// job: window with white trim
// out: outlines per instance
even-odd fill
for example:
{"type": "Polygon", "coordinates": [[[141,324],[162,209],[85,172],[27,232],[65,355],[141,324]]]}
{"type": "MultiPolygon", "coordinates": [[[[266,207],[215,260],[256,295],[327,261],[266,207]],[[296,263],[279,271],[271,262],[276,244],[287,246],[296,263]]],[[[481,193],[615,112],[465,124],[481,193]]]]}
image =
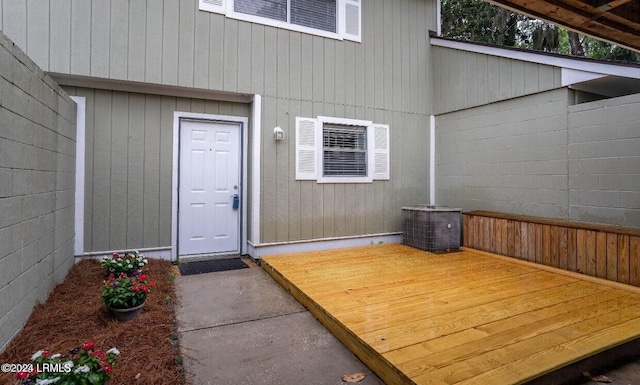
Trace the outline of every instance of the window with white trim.
{"type": "Polygon", "coordinates": [[[370,121],[324,117],[315,118],[296,117],[296,180],[315,180],[320,183],[369,183],[375,180],[389,180],[389,125],[375,124],[370,121]]]}
{"type": "Polygon", "coordinates": [[[367,175],[367,146],[366,127],[360,126],[350,126],[331,124],[324,124],[322,128],[323,142],[323,169],[322,171],[324,176],[345,176],[362,177],[367,175]]]}
{"type": "Polygon", "coordinates": [[[349,40],[361,42],[361,0],[199,0],[199,10],[223,14],[231,18],[253,22],[332,38],[349,40]]]}

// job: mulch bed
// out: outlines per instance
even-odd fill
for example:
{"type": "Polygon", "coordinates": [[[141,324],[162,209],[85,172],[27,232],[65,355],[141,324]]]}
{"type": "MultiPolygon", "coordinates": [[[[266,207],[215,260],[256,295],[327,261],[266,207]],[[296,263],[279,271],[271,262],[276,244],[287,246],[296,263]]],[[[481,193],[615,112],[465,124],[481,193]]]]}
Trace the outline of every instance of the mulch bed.
{"type": "MultiPolygon", "coordinates": [[[[135,319],[125,322],[116,322],[100,300],[104,271],[97,260],[83,260],[72,268],[64,282],[55,288],[45,303],[37,306],[23,329],[0,356],[0,363],[29,363],[32,355],[38,350],[45,349],[53,353],[67,354],[70,349],[81,346],[84,342],[93,341],[103,352],[115,346],[120,352],[114,370],[114,376],[107,384],[140,384],[177,385],[185,383],[177,340],[175,315],[176,297],[173,282],[179,270],[169,261],[151,259],[144,270],[158,286],[147,298],[143,313],[135,319]]],[[[12,384],[16,381],[15,374],[0,373],[0,384],[12,384]]]]}

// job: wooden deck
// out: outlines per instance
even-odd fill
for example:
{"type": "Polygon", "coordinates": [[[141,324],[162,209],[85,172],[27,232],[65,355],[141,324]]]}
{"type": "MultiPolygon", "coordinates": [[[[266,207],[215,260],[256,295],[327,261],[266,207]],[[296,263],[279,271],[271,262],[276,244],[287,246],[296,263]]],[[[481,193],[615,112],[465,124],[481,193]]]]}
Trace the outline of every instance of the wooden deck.
{"type": "Polygon", "coordinates": [[[633,287],[484,252],[468,249],[455,253],[438,255],[397,244],[385,244],[346,249],[262,257],[262,267],[305,306],[335,335],[388,384],[522,384],[587,358],[634,341],[640,336],[640,291],[633,287]]]}

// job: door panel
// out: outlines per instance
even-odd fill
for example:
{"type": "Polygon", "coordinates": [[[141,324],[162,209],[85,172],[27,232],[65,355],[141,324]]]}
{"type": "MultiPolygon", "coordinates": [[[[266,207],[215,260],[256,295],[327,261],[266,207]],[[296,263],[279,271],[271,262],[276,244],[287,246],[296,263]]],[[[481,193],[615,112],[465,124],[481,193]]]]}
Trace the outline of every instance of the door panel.
{"type": "Polygon", "coordinates": [[[183,120],[180,125],[179,216],[179,233],[178,246],[180,255],[216,253],[232,253],[239,252],[240,208],[233,209],[233,198],[235,194],[240,195],[240,125],[236,123],[207,122],[183,120]]]}

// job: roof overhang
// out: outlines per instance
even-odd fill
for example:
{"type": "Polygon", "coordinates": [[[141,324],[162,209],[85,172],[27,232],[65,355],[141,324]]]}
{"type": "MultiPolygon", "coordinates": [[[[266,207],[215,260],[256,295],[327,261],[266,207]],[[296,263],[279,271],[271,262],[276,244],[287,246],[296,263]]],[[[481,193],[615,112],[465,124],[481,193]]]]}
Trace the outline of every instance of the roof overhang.
{"type": "Polygon", "coordinates": [[[242,103],[249,103],[253,101],[253,94],[243,94],[190,87],[177,86],[140,82],[85,76],[51,72],[46,73],[57,83],[64,86],[81,87],[127,92],[141,93],[179,97],[242,103]]]}
{"type": "Polygon", "coordinates": [[[491,3],[539,19],[585,34],[640,52],[640,0],[539,0],[535,1],[527,0],[485,0],[491,3]]]}

